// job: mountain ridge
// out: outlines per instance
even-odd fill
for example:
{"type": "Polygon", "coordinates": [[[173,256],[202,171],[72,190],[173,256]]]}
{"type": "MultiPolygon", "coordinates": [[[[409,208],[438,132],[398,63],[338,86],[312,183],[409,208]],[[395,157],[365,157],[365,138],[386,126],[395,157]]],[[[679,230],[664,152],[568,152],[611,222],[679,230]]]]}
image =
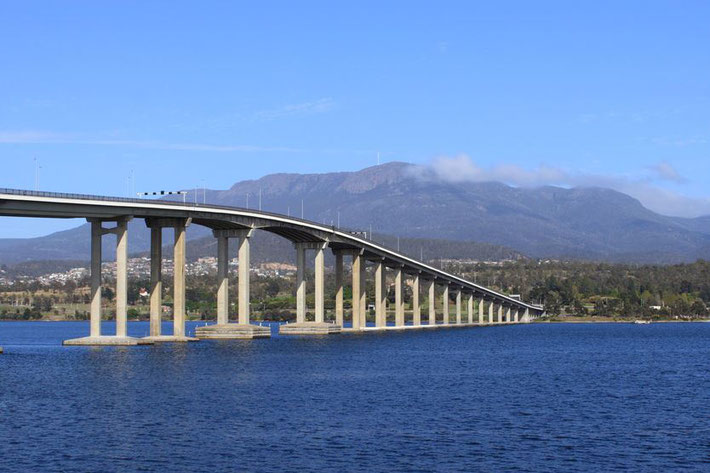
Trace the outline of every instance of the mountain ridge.
{"type": "MultiPolygon", "coordinates": [[[[369,231],[371,225],[374,234],[398,235],[402,237],[477,242],[507,247],[532,258],[578,259],[634,263],[680,263],[710,257],[710,216],[687,218],[664,216],[645,208],[638,200],[620,192],[600,187],[565,188],[550,186],[533,188],[513,187],[497,182],[446,182],[423,166],[394,162],[355,171],[314,174],[277,173],[251,180],[239,181],[224,190],[204,190],[204,196],[208,203],[241,207],[257,208],[260,194],[262,208],[267,211],[300,216],[314,221],[369,231]]],[[[88,252],[88,237],[84,238],[79,228],[31,240],[22,239],[0,240],[0,262],[11,256],[50,259],[70,249],[67,259],[74,259],[78,250],[88,252]]],[[[142,225],[132,222],[131,241],[136,251],[148,248],[147,232],[142,225]]],[[[207,236],[209,231],[192,226],[189,239],[207,236]]]]}

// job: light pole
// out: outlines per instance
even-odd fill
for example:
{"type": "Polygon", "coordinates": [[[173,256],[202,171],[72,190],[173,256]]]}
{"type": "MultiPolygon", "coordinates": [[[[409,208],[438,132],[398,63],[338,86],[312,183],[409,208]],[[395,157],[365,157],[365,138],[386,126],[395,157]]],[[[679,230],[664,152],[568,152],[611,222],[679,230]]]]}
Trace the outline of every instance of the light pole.
{"type": "Polygon", "coordinates": [[[35,168],[35,191],[39,191],[39,173],[40,167],[37,159],[35,156],[34,160],[35,168]]]}

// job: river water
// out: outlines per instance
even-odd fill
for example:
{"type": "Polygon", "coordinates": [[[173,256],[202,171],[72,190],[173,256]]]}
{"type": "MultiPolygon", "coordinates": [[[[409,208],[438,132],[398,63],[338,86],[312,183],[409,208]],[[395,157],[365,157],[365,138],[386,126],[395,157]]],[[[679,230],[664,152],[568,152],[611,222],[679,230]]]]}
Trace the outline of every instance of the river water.
{"type": "MultiPolygon", "coordinates": [[[[275,337],[269,340],[221,341],[122,348],[61,347],[61,340],[88,334],[88,323],[0,322],[0,344],[6,351],[0,358],[0,472],[246,471],[251,472],[322,471],[341,472],[445,472],[710,471],[710,324],[543,324],[304,338],[275,337]]],[[[147,331],[147,323],[129,323],[129,332],[140,337],[147,331]]]]}

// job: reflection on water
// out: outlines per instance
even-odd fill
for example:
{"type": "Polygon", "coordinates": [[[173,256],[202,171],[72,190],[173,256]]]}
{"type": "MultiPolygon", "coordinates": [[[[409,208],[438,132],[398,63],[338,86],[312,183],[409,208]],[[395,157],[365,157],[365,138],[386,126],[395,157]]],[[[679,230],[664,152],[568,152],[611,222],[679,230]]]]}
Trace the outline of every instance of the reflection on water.
{"type": "MultiPolygon", "coordinates": [[[[60,347],[61,340],[87,335],[88,323],[0,323],[0,342],[7,354],[0,356],[0,472],[48,471],[467,471],[700,471],[708,460],[710,393],[710,324],[604,325],[537,325],[306,338],[288,337],[249,341],[215,341],[135,347],[60,347]]],[[[129,335],[144,336],[148,323],[129,323],[129,335]]]]}

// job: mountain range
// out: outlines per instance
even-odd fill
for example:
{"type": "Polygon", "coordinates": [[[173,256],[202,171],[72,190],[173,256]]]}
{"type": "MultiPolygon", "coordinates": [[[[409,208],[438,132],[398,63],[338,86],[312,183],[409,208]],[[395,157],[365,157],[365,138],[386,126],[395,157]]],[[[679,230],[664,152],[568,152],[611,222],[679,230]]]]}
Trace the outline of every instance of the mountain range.
{"type": "MultiPolygon", "coordinates": [[[[248,198],[252,209],[260,205],[265,210],[304,217],[310,220],[371,232],[374,238],[396,243],[395,235],[407,240],[407,251],[419,253],[415,247],[427,247],[428,258],[448,258],[454,255],[436,248],[456,248],[474,260],[498,254],[506,258],[522,255],[534,258],[577,259],[639,263],[669,263],[688,262],[710,257],[710,217],[686,218],[664,216],[647,209],[637,199],[610,189],[594,187],[564,188],[549,186],[530,188],[513,187],[497,182],[446,182],[420,166],[404,163],[388,163],[359,171],[318,174],[272,174],[257,180],[240,181],[227,190],[190,191],[189,197],[220,205],[246,207],[248,198]]],[[[34,239],[0,239],[0,263],[15,263],[29,260],[88,259],[89,249],[88,225],[34,239]]],[[[148,233],[142,222],[131,222],[131,252],[142,252],[148,249],[148,233]]],[[[264,258],[269,259],[269,247],[275,251],[273,260],[283,259],[284,251],[274,237],[261,237],[265,243],[264,258]]],[[[189,229],[188,238],[192,240],[204,239],[210,232],[194,225],[189,229]]],[[[193,244],[193,256],[213,250],[207,238],[200,244],[193,244]]],[[[106,256],[111,254],[110,242],[106,242],[106,256]]]]}

